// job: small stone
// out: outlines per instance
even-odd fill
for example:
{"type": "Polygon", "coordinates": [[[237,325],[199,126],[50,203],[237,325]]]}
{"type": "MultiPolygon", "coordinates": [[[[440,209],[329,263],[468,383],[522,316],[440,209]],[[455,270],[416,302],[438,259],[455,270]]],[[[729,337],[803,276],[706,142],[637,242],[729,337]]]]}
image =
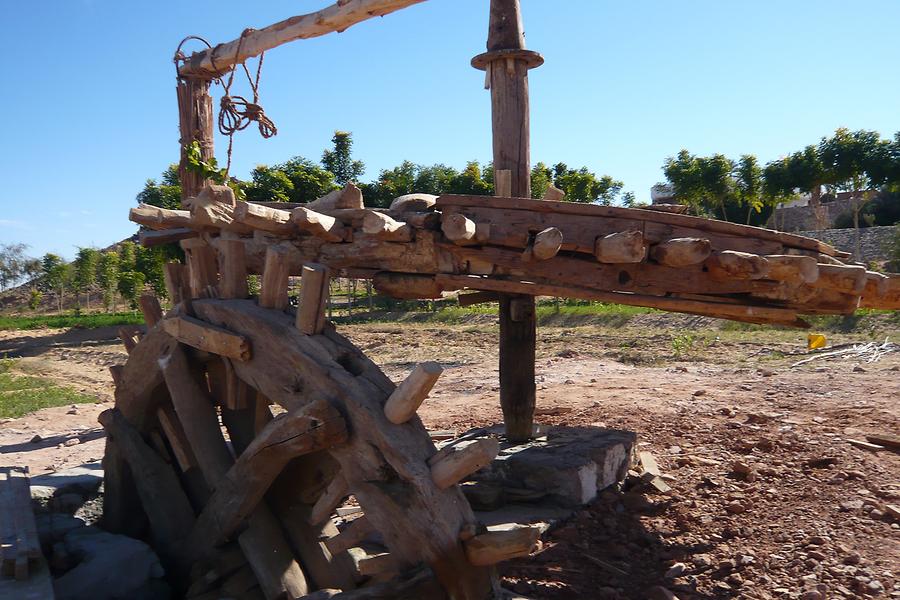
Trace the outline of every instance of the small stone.
{"type": "Polygon", "coordinates": [[[763,368],[758,368],[757,371],[758,374],[764,377],[770,377],[775,375],[775,372],[769,369],[763,368]]]}
{"type": "Polygon", "coordinates": [[[30,439],[30,443],[36,444],[37,443],[41,442],[43,439],[41,435],[37,434],[36,434],[30,439]]]}
{"type": "Polygon", "coordinates": [[[699,554],[692,557],[692,562],[696,567],[701,568],[709,568],[712,564],[712,560],[708,554],[699,554]]]}
{"type": "Polygon", "coordinates": [[[802,593],[800,600],[823,600],[826,598],[818,591],[813,590],[802,593]]]}
{"type": "Polygon", "coordinates": [[[702,389],[701,389],[694,391],[693,394],[694,397],[698,397],[706,395],[706,390],[702,389]]]}
{"type": "Polygon", "coordinates": [[[645,591],[644,596],[649,600],[678,600],[678,597],[671,591],[661,586],[655,586],[645,591]]]}
{"type": "Polygon", "coordinates": [[[817,550],[809,550],[807,554],[811,558],[817,561],[822,561],[826,560],[826,556],[821,552],[817,550]]]}
{"type": "Polygon", "coordinates": [[[729,513],[736,514],[741,514],[747,510],[746,506],[738,500],[735,500],[730,502],[726,505],[726,509],[729,513]]]}
{"type": "Polygon", "coordinates": [[[672,579],[676,578],[680,576],[685,572],[687,567],[684,563],[679,562],[672,565],[667,571],[664,576],[667,579],[672,579]]]}
{"type": "Polygon", "coordinates": [[[78,409],[76,405],[72,405],[66,414],[70,415],[74,414],[78,414],[78,409]]]}
{"type": "Polygon", "coordinates": [[[68,439],[64,442],[64,446],[69,447],[77,445],[81,443],[81,440],[77,437],[68,439]]]}
{"type": "Polygon", "coordinates": [[[843,563],[847,565],[858,565],[861,561],[861,557],[859,553],[855,552],[851,552],[844,557],[843,563]]]}
{"type": "Polygon", "coordinates": [[[877,580],[873,579],[867,584],[866,588],[867,592],[873,595],[879,594],[883,593],[885,589],[883,585],[877,580]]]}
{"type": "Polygon", "coordinates": [[[719,570],[726,571],[730,571],[735,569],[737,565],[736,561],[732,559],[726,559],[721,561],[718,565],[719,570]]]}
{"type": "Polygon", "coordinates": [[[868,371],[864,368],[858,365],[857,365],[853,367],[853,372],[862,373],[864,373],[868,371]]]}
{"type": "Polygon", "coordinates": [[[844,501],[840,503],[840,507],[841,511],[847,512],[859,510],[863,508],[864,504],[863,500],[856,499],[854,500],[850,500],[844,501]]]}

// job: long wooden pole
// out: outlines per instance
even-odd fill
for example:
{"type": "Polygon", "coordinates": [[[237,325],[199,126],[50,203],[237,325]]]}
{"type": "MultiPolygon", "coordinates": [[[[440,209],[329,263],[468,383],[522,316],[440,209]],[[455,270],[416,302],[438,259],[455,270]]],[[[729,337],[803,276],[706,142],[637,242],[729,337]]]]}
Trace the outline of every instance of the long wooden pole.
{"type": "Polygon", "coordinates": [[[341,32],[353,25],[377,16],[382,16],[421,2],[425,0],[338,0],[335,4],[319,11],[289,18],[258,30],[249,29],[240,38],[192,55],[178,68],[182,76],[195,75],[211,78],[229,71],[232,67],[266,51],[291,41],[321,36],[334,32],[341,32]]]}
{"type": "MultiPolygon", "coordinates": [[[[504,192],[514,197],[531,197],[528,69],[542,62],[538,54],[526,50],[519,0],[491,0],[487,52],[473,59],[472,66],[485,69],[491,92],[493,147],[493,163],[495,174],[502,174],[504,192]]],[[[500,294],[500,397],[507,437],[515,442],[532,438],[535,403],[535,346],[536,334],[534,296],[500,294]]]]}

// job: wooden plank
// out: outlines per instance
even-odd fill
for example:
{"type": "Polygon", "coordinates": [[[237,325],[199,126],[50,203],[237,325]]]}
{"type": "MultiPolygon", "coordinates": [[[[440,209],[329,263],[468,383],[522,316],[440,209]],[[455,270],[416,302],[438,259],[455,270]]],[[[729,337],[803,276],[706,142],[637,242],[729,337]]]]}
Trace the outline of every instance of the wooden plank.
{"type": "Polygon", "coordinates": [[[174,228],[172,229],[160,230],[156,231],[150,230],[141,230],[139,233],[139,243],[144,247],[155,247],[165,245],[200,236],[200,232],[187,228],[174,228]]]}
{"type": "Polygon", "coordinates": [[[213,49],[194,54],[178,68],[181,76],[198,75],[210,77],[224,74],[233,67],[268,50],[294,40],[321,36],[333,32],[340,32],[355,24],[377,16],[383,16],[424,0],[342,0],[326,8],[312,13],[293,17],[257,30],[250,29],[237,40],[217,45],[213,49]]]}
{"type": "Polygon", "coordinates": [[[330,279],[329,270],[323,265],[311,263],[303,266],[302,272],[299,305],[296,316],[295,325],[298,330],[307,335],[317,335],[325,328],[326,304],[329,295],[330,279]]]}
{"type": "Polygon", "coordinates": [[[248,275],[244,247],[244,243],[238,240],[223,240],[219,248],[219,270],[221,275],[218,289],[220,298],[247,298],[249,294],[247,279],[248,275]]]}
{"type": "Polygon", "coordinates": [[[129,212],[129,219],[133,222],[153,230],[179,229],[192,228],[193,226],[191,219],[190,211],[184,210],[176,210],[166,209],[145,204],[140,204],[139,206],[131,208],[129,212]]]}
{"type": "Polygon", "coordinates": [[[213,494],[201,513],[188,541],[191,555],[200,556],[232,534],[244,519],[255,509],[275,478],[293,457],[330,447],[347,439],[346,425],[340,414],[327,402],[319,401],[297,410],[281,414],[269,423],[241,454],[225,474],[218,480],[213,494]]]}
{"type": "Polygon", "coordinates": [[[139,304],[148,329],[153,327],[162,319],[163,315],[159,301],[154,294],[142,294],[139,299],[139,304]]]}
{"type": "Polygon", "coordinates": [[[514,558],[528,556],[534,549],[540,536],[541,531],[540,527],[534,526],[514,527],[508,526],[501,530],[489,531],[475,536],[465,541],[464,544],[467,558],[473,565],[488,566],[514,558]]]}
{"type": "Polygon", "coordinates": [[[585,288],[556,286],[551,284],[487,278],[474,276],[437,275],[437,279],[449,290],[458,285],[457,289],[465,288],[508,293],[515,291],[519,293],[540,296],[571,297],[636,306],[652,307],[674,312],[681,312],[756,323],[771,323],[806,328],[810,326],[797,318],[797,310],[765,306],[754,306],[707,302],[667,297],[660,297],[637,294],[613,292],[603,292],[585,288]]]}
{"type": "Polygon", "coordinates": [[[375,529],[369,520],[364,515],[354,520],[343,530],[337,535],[329,538],[324,542],[329,551],[333,554],[337,554],[357,545],[364,541],[375,529]]]}
{"type": "Polygon", "coordinates": [[[271,246],[267,249],[264,269],[261,281],[261,289],[259,297],[259,305],[263,307],[282,311],[288,307],[289,264],[286,250],[278,246],[271,246]]]}
{"type": "Polygon", "coordinates": [[[170,335],[182,343],[195,348],[240,361],[249,360],[251,355],[250,347],[247,338],[192,317],[180,316],[173,316],[163,319],[162,328],[170,335]]]}
{"type": "Polygon", "coordinates": [[[185,472],[197,466],[197,460],[193,453],[186,435],[171,406],[163,405],[157,411],[157,416],[161,427],[172,449],[181,470],[185,472]]]}
{"type": "Polygon", "coordinates": [[[809,250],[832,256],[840,257],[846,254],[840,252],[828,245],[813,239],[762,228],[703,218],[651,210],[566,202],[554,202],[546,200],[535,200],[525,197],[513,198],[455,195],[442,195],[436,200],[436,205],[439,210],[446,206],[483,206],[493,208],[519,210],[593,217],[632,219],[687,228],[705,232],[757,238],[780,243],[788,247],[809,250]]]}

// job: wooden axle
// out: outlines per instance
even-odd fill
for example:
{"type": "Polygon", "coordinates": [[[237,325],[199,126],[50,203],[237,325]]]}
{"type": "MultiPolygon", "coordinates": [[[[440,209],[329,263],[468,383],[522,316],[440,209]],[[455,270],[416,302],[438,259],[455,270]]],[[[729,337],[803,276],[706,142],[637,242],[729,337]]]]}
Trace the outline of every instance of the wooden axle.
{"type": "Polygon", "coordinates": [[[390,396],[385,404],[384,411],[388,420],[395,424],[401,424],[406,422],[415,415],[419,407],[433,387],[444,370],[438,363],[429,361],[419,364],[396,389],[390,396]]]}

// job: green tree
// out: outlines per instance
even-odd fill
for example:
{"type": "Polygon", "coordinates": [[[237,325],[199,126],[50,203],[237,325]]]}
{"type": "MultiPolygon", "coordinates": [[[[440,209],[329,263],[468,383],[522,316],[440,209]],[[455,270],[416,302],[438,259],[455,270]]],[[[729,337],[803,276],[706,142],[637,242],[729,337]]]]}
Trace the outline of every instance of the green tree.
{"type": "Polygon", "coordinates": [[[855,254],[857,258],[861,256],[860,227],[860,212],[875,194],[871,188],[873,184],[882,183],[883,173],[887,172],[882,162],[885,158],[884,147],[877,132],[862,130],[852,132],[845,128],[838,128],[831,137],[823,138],[819,145],[819,153],[829,180],[836,189],[843,189],[851,192],[853,222],[855,242],[855,254]]]}
{"type": "Polygon", "coordinates": [[[115,295],[118,288],[119,272],[119,266],[120,262],[119,255],[113,251],[108,251],[101,254],[99,258],[97,278],[103,293],[104,308],[108,311],[115,306],[115,295]]]}
{"type": "Polygon", "coordinates": [[[69,282],[70,278],[70,266],[61,256],[51,253],[46,253],[42,259],[42,279],[47,288],[57,291],[57,305],[59,312],[63,309],[65,289],[69,282]]]}
{"type": "Polygon", "coordinates": [[[143,190],[137,194],[136,198],[137,202],[151,205],[168,209],[178,209],[181,205],[181,188],[177,164],[172,164],[161,174],[161,182],[159,183],[154,179],[148,179],[145,183],[143,190]]]}
{"type": "Polygon", "coordinates": [[[324,151],[321,162],[324,168],[333,174],[335,182],[341,186],[351,182],[355,182],[365,172],[365,164],[361,161],[351,159],[353,141],[351,132],[335,131],[332,139],[333,149],[324,151]]]}
{"type": "Polygon", "coordinates": [[[168,297],[165,285],[164,270],[164,264],[170,259],[175,258],[179,248],[173,244],[171,249],[167,246],[162,246],[147,248],[140,246],[136,247],[135,270],[144,276],[144,281],[150,285],[156,295],[160,297],[168,297]]]}
{"type": "Polygon", "coordinates": [[[86,293],[86,306],[90,310],[90,290],[96,280],[97,268],[99,261],[99,251],[93,248],[79,248],[73,263],[73,286],[76,293],[76,300],[79,293],[86,293]]]}
{"type": "Polygon", "coordinates": [[[251,182],[246,185],[246,196],[249,201],[259,202],[263,201],[280,202],[289,202],[294,191],[294,184],[284,171],[259,164],[251,173],[251,182]]]}
{"type": "Polygon", "coordinates": [[[604,205],[610,205],[614,203],[623,187],[623,183],[607,175],[598,177],[584,166],[577,170],[571,169],[564,163],[556,163],[552,169],[553,173],[553,184],[564,192],[566,201],[585,203],[596,203],[604,205]]]}
{"type": "Polygon", "coordinates": [[[118,248],[119,260],[119,269],[120,273],[128,271],[134,271],[136,268],[136,246],[133,241],[126,240],[121,243],[118,248]]]}
{"type": "Polygon", "coordinates": [[[450,181],[450,186],[447,192],[456,194],[477,195],[491,195],[493,192],[493,185],[484,179],[481,167],[478,161],[473,161],[468,162],[463,170],[450,181]]]}
{"type": "Polygon", "coordinates": [[[733,174],[734,180],[736,207],[746,208],[746,224],[752,224],[757,225],[765,223],[772,209],[772,204],[767,202],[763,190],[763,172],[755,155],[742,155],[738,161],[733,174]]]}
{"type": "Polygon", "coordinates": [[[3,290],[12,285],[26,275],[26,268],[30,259],[25,253],[28,247],[26,244],[20,243],[6,244],[0,246],[0,290],[3,290]]]}
{"type": "Polygon", "coordinates": [[[333,174],[329,171],[302,157],[298,156],[271,168],[280,171],[289,179],[293,188],[288,191],[289,202],[310,202],[337,188],[333,174]]]}
{"type": "Polygon", "coordinates": [[[553,182],[553,172],[544,162],[538,162],[532,169],[530,174],[531,188],[531,192],[532,198],[542,198],[549,187],[553,182]]]}
{"type": "Polygon", "coordinates": [[[143,273],[136,271],[126,271],[119,273],[118,290],[121,295],[129,304],[132,310],[138,309],[138,299],[143,290],[145,283],[145,277],[143,273]]]}
{"type": "Polygon", "coordinates": [[[719,212],[724,220],[728,220],[727,204],[735,199],[735,184],[731,174],[735,169],[735,163],[720,153],[707,157],[698,157],[682,149],[677,156],[668,158],[663,166],[664,174],[673,187],[678,200],[693,208],[696,213],[711,215],[719,212]]]}

